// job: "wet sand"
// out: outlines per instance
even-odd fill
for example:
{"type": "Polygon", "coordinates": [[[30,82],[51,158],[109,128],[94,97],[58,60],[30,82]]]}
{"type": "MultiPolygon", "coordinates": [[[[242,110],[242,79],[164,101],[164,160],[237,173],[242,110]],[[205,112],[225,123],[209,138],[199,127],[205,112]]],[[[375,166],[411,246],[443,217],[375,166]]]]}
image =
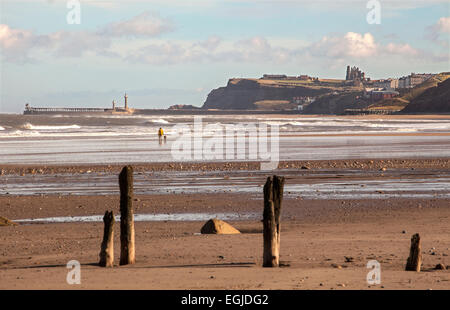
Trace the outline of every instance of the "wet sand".
{"type": "MultiPolygon", "coordinates": [[[[278,169],[344,169],[377,170],[384,168],[389,169],[433,169],[450,170],[450,158],[395,158],[373,159],[366,159],[317,160],[289,161],[279,161],[278,169]]],[[[0,175],[52,174],[69,173],[119,173],[124,164],[82,164],[76,165],[54,164],[4,164],[0,166],[0,175]]],[[[245,162],[234,161],[230,162],[172,162],[150,163],[133,163],[134,171],[138,172],[149,171],[225,171],[241,170],[256,171],[260,170],[260,162],[248,161],[245,162]]]]}
{"type": "MultiPolygon", "coordinates": [[[[203,221],[136,222],[136,264],[132,266],[118,266],[120,241],[118,224],[115,230],[115,267],[111,269],[96,267],[104,227],[101,222],[85,223],[36,223],[0,228],[0,289],[110,289],[354,289],[450,289],[450,270],[432,270],[439,263],[450,266],[450,198],[417,199],[413,198],[359,199],[305,199],[300,196],[286,195],[282,208],[281,245],[281,268],[262,268],[262,194],[229,192],[209,194],[168,194],[136,195],[134,205],[136,214],[220,213],[259,214],[260,218],[229,221],[243,233],[239,235],[199,235],[203,221]],[[423,267],[420,273],[403,271],[409,251],[410,238],[413,233],[420,233],[422,237],[423,267]],[[81,262],[81,285],[67,285],[66,280],[67,270],[65,264],[72,258],[81,262]],[[366,281],[367,261],[377,259],[381,265],[381,284],[369,286],[366,281]]],[[[0,215],[15,220],[19,219],[70,216],[102,215],[106,209],[119,212],[119,195],[31,195],[25,196],[1,195],[0,200],[0,215]]],[[[450,172],[449,159],[409,160],[387,160],[330,161],[281,163],[291,168],[297,164],[299,173],[306,164],[309,171],[325,169],[358,170],[362,173],[379,177],[381,168],[387,168],[392,173],[406,169],[423,169],[422,174],[431,178],[450,172]]],[[[202,171],[210,169],[239,170],[240,166],[251,170],[250,163],[217,164],[191,164],[184,166],[168,163],[137,166],[135,170],[158,169],[188,169],[202,171]]],[[[82,170],[117,172],[121,166],[62,166],[32,167],[48,174],[78,172],[82,170]]],[[[2,167],[7,174],[30,173],[25,166],[2,167]]],[[[283,176],[283,169],[274,173],[283,176]]]]}

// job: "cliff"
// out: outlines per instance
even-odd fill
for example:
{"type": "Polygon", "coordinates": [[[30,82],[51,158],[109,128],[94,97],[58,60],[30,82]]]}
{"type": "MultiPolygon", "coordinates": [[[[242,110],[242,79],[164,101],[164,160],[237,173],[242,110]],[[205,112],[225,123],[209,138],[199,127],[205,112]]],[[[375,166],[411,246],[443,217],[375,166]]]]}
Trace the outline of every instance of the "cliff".
{"type": "Polygon", "coordinates": [[[300,97],[304,96],[313,97],[332,92],[334,89],[330,87],[305,83],[286,82],[255,79],[230,79],[226,87],[221,87],[213,90],[209,93],[202,109],[224,109],[249,110],[262,109],[267,105],[274,107],[270,103],[278,102],[285,105],[288,102],[292,101],[292,97],[300,97]]]}
{"type": "Polygon", "coordinates": [[[346,109],[363,109],[368,107],[370,103],[359,98],[363,95],[363,91],[352,91],[339,94],[328,94],[320,97],[315,101],[309,105],[303,110],[303,114],[334,114],[338,115],[344,113],[346,109]]]}
{"type": "Polygon", "coordinates": [[[411,100],[411,101],[400,113],[450,113],[450,78],[447,79],[433,87],[428,88],[419,95],[411,100]]]}
{"type": "Polygon", "coordinates": [[[383,100],[371,105],[368,109],[380,109],[400,111],[400,113],[448,113],[450,108],[448,92],[450,73],[448,72],[443,72],[436,75],[411,89],[399,89],[401,96],[390,99],[383,100]]]}

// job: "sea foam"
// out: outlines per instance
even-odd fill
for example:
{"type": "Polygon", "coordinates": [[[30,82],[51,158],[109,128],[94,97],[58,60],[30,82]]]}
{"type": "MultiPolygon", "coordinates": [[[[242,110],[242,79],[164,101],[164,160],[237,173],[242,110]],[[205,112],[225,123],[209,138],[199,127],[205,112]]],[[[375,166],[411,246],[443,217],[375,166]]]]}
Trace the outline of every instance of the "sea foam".
{"type": "Polygon", "coordinates": [[[78,125],[62,125],[58,126],[52,125],[53,126],[45,125],[35,125],[28,123],[27,123],[22,126],[23,129],[32,130],[61,130],[74,129],[78,129],[82,128],[78,125]]]}

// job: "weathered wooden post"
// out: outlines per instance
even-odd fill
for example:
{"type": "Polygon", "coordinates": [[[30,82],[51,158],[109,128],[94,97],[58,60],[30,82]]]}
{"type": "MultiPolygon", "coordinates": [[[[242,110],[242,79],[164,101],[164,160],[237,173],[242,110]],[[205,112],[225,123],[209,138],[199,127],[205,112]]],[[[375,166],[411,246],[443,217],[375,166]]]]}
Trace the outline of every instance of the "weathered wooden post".
{"type": "Polygon", "coordinates": [[[421,241],[418,232],[411,237],[411,244],[409,257],[408,257],[405,270],[408,271],[413,271],[420,272],[421,268],[422,261],[421,252],[421,241]]]}
{"type": "Polygon", "coordinates": [[[113,267],[114,261],[114,249],[113,244],[114,244],[113,240],[114,234],[114,216],[113,211],[106,211],[103,218],[104,224],[104,231],[103,240],[101,246],[101,250],[99,255],[100,257],[99,265],[102,267],[113,267]]]}
{"type": "Polygon", "coordinates": [[[125,166],[122,170],[119,176],[120,194],[120,211],[121,215],[120,232],[121,248],[120,265],[133,264],[135,263],[135,234],[133,212],[132,204],[133,196],[133,168],[130,166],[125,166]]]}
{"type": "Polygon", "coordinates": [[[264,189],[264,201],[263,224],[264,251],[263,252],[263,267],[279,267],[280,237],[280,214],[283,195],[284,183],[284,177],[279,177],[275,175],[272,177],[268,177],[264,189]]]}

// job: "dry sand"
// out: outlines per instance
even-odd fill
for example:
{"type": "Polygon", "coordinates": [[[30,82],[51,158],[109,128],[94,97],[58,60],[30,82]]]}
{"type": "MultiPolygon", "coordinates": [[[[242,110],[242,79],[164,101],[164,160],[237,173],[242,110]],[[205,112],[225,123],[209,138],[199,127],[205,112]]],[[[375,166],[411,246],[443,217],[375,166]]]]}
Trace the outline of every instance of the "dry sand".
{"type": "MultiPolygon", "coordinates": [[[[115,230],[115,267],[111,269],[97,267],[103,228],[103,223],[30,224],[0,228],[0,289],[243,289],[450,289],[450,270],[432,270],[439,263],[450,266],[450,199],[440,199],[308,200],[291,198],[284,201],[282,210],[281,249],[280,259],[283,264],[282,268],[262,268],[262,223],[258,220],[229,222],[243,233],[236,235],[198,235],[204,222],[136,222],[136,265],[119,266],[119,224],[115,230]],[[423,271],[419,273],[403,271],[409,251],[410,238],[415,232],[422,235],[423,271]],[[74,259],[81,262],[81,285],[67,285],[66,280],[67,272],[66,263],[74,259]],[[369,286],[366,281],[367,261],[377,259],[381,265],[381,284],[369,286]],[[346,257],[354,258],[346,262],[346,257]]],[[[0,214],[12,220],[56,216],[98,215],[109,209],[118,214],[119,196],[17,196],[5,195],[0,197],[0,214]]],[[[262,212],[262,196],[256,200],[253,195],[232,193],[222,194],[157,195],[137,196],[134,202],[136,213],[235,212],[262,212]]],[[[430,176],[441,170],[449,171],[448,159],[422,161],[422,167],[429,167],[430,176]]],[[[344,169],[355,162],[308,162],[311,167],[339,165],[344,169]]],[[[391,165],[395,167],[394,161],[367,161],[367,165],[391,165]]],[[[25,167],[8,167],[8,173],[19,172],[25,167]]],[[[398,165],[405,164],[414,165],[414,161],[404,163],[395,161],[398,165]]],[[[67,169],[86,169],[86,167],[67,167],[67,169]]]]}

